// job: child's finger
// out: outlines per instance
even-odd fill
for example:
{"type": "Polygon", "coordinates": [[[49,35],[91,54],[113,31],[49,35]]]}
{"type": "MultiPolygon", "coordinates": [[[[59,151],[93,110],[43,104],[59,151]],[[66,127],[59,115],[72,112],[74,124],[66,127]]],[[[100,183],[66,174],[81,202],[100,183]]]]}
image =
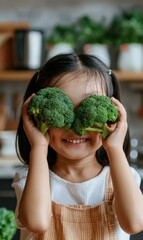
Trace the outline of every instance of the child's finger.
{"type": "Polygon", "coordinates": [[[35,94],[33,93],[24,103],[22,107],[22,114],[28,113],[27,112],[27,107],[31,99],[35,94]]]}
{"type": "Polygon", "coordinates": [[[119,113],[119,117],[121,121],[122,120],[126,121],[127,119],[127,114],[125,109],[121,102],[113,97],[111,99],[112,101],[115,105],[119,113]]]}
{"type": "Polygon", "coordinates": [[[32,98],[34,96],[35,96],[34,92],[30,97],[28,97],[26,101],[25,101],[23,105],[28,105],[28,104],[32,98]]]}

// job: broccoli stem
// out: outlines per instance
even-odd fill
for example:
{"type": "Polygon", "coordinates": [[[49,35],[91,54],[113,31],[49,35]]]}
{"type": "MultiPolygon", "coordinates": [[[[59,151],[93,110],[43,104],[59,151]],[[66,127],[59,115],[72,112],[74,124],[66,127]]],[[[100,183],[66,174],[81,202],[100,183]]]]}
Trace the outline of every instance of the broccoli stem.
{"type": "Polygon", "coordinates": [[[105,127],[107,126],[104,126],[102,135],[104,140],[106,138],[109,136],[109,132],[107,128],[105,127]]]}
{"type": "Polygon", "coordinates": [[[97,132],[101,134],[103,138],[104,139],[108,137],[109,133],[108,129],[107,129],[105,124],[101,123],[95,123],[95,124],[97,127],[93,128],[95,127],[89,127],[83,130],[89,131],[93,131],[97,132]],[[100,128],[97,128],[98,126],[100,128]]]}
{"type": "Polygon", "coordinates": [[[40,132],[44,135],[45,135],[48,129],[47,125],[42,123],[39,130],[40,130],[40,132]]]}
{"type": "Polygon", "coordinates": [[[48,127],[46,123],[42,121],[40,121],[40,120],[35,118],[37,127],[42,134],[45,135],[48,129],[48,127]]]}
{"type": "Polygon", "coordinates": [[[103,130],[98,128],[97,128],[87,127],[89,128],[85,128],[84,130],[89,131],[94,131],[99,133],[103,133],[103,130]]]}

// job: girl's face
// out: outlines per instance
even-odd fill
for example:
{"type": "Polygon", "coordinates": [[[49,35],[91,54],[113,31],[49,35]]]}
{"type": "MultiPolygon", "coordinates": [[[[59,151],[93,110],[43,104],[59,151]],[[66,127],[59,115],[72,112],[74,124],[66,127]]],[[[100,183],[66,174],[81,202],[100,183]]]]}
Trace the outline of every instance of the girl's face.
{"type": "MultiPolygon", "coordinates": [[[[49,129],[50,141],[50,145],[57,153],[57,158],[63,158],[67,159],[76,160],[90,157],[91,156],[95,158],[95,153],[99,148],[101,145],[101,135],[95,132],[87,132],[86,135],[80,137],[75,134],[73,130],[67,131],[66,132],[65,128],[61,128],[55,129],[56,128],[51,128],[49,129]]],[[[87,75],[77,74],[79,75],[73,75],[73,73],[69,73],[60,78],[54,85],[54,82],[52,86],[61,88],[62,89],[67,93],[75,108],[77,108],[81,101],[91,94],[105,95],[105,91],[101,87],[101,78],[99,75],[95,76],[93,76],[89,79],[87,79],[87,75]],[[95,79],[96,76],[96,81],[95,79]]]]}

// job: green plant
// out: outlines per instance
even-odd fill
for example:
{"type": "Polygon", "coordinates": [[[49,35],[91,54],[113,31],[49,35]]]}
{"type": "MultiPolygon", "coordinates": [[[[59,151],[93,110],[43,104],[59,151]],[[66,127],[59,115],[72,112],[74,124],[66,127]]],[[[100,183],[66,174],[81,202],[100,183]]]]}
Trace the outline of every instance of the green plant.
{"type": "Polygon", "coordinates": [[[68,97],[68,96],[62,89],[54,87],[50,87],[39,90],[36,95],[32,97],[28,106],[28,110],[29,114],[33,117],[33,119],[35,122],[38,129],[44,134],[46,133],[49,127],[59,128],[62,127],[66,127],[67,130],[70,129],[72,123],[74,119],[73,105],[68,97]]]}
{"type": "Polygon", "coordinates": [[[106,124],[109,123],[114,123],[117,121],[118,117],[118,112],[115,106],[112,102],[110,98],[106,96],[102,96],[92,95],[82,101],[77,109],[75,113],[75,120],[73,124],[73,128],[75,133],[80,136],[86,134],[87,131],[94,131],[99,133],[104,137],[102,138],[106,138],[109,134],[106,124]]]}
{"type": "Polygon", "coordinates": [[[9,210],[5,208],[0,208],[0,239],[3,240],[11,240],[15,233],[16,233],[16,229],[15,216],[13,211],[11,210],[9,210]]]}
{"type": "Polygon", "coordinates": [[[76,33],[72,25],[64,26],[66,25],[56,25],[53,29],[51,35],[49,35],[47,39],[47,43],[53,45],[60,43],[67,43],[71,44],[72,47],[76,46],[75,45],[76,33]]]}
{"type": "Polygon", "coordinates": [[[111,41],[114,45],[119,46],[124,43],[143,43],[143,12],[138,10],[136,10],[130,9],[132,10],[121,11],[123,12],[119,15],[114,17],[112,20],[108,29],[108,34],[110,37],[111,41]]]}
{"type": "Polygon", "coordinates": [[[82,16],[75,22],[74,26],[76,30],[77,34],[77,40],[79,44],[79,45],[99,43],[108,43],[107,28],[104,21],[98,21],[94,20],[88,16],[82,16]]]}

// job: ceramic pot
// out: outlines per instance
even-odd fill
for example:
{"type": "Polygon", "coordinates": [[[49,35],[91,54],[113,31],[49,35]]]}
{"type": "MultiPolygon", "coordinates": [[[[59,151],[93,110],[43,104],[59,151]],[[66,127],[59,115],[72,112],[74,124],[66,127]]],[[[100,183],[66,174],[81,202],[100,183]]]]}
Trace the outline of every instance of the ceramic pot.
{"type": "Polygon", "coordinates": [[[48,48],[48,54],[47,58],[49,59],[55,56],[55,55],[65,53],[65,54],[68,53],[72,53],[74,51],[71,44],[67,43],[57,43],[59,44],[49,45],[48,48]]]}
{"type": "Polygon", "coordinates": [[[83,50],[83,52],[87,54],[94,55],[100,59],[101,59],[109,68],[111,63],[110,61],[110,57],[108,47],[108,45],[104,44],[85,44],[83,50]]]}
{"type": "Polygon", "coordinates": [[[141,44],[123,44],[120,46],[120,50],[118,58],[117,65],[118,69],[124,71],[142,71],[143,69],[143,45],[141,44]]]}

